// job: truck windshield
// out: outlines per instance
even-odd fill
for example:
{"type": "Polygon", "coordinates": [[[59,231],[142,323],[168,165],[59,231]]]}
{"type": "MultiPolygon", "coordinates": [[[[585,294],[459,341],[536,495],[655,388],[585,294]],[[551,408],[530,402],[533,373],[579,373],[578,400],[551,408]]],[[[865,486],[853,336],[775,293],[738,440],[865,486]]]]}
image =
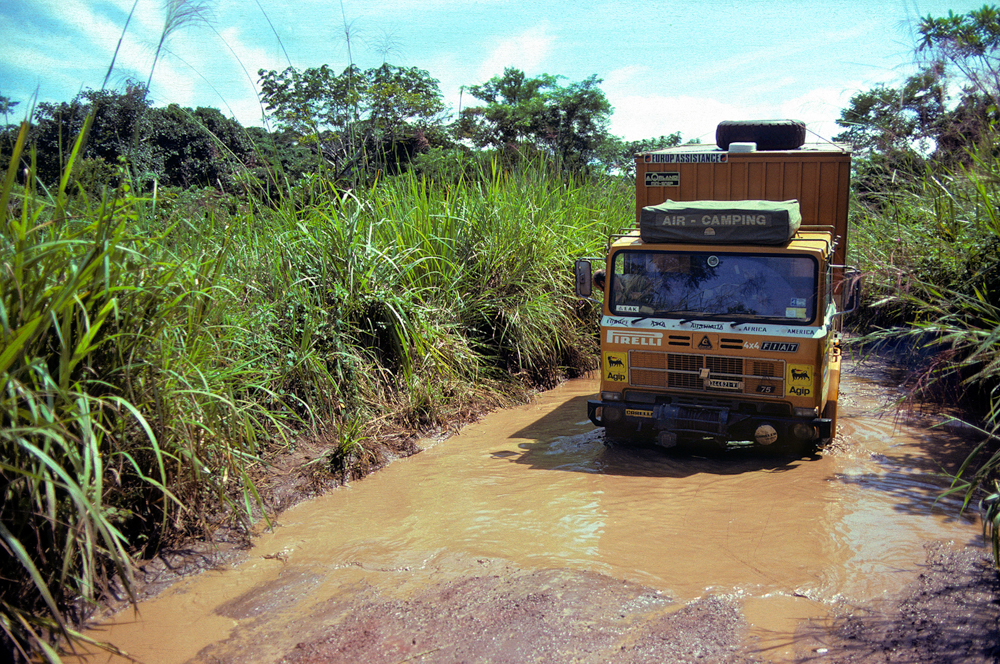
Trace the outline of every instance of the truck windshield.
{"type": "Polygon", "coordinates": [[[662,316],[686,318],[703,317],[734,319],[780,319],[787,322],[809,323],[814,319],[818,263],[810,256],[782,254],[744,254],[701,252],[690,253],[654,251],[623,250],[614,255],[610,284],[609,310],[616,315],[662,316]]]}

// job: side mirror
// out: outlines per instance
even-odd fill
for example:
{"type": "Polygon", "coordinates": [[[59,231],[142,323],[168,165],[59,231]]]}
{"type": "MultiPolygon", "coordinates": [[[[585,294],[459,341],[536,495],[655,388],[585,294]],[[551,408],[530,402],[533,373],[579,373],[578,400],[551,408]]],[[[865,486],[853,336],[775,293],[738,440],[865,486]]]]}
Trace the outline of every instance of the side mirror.
{"type": "Polygon", "coordinates": [[[578,298],[589,298],[592,294],[593,287],[592,268],[590,260],[586,259],[579,259],[575,261],[575,293],[578,298]]]}
{"type": "Polygon", "coordinates": [[[845,313],[849,313],[854,311],[860,306],[861,294],[862,273],[858,270],[854,268],[847,268],[844,275],[845,301],[845,313]]]}
{"type": "Polygon", "coordinates": [[[844,266],[833,266],[843,270],[842,275],[836,285],[839,295],[839,301],[841,304],[841,310],[837,312],[837,316],[843,315],[855,311],[860,305],[862,273],[856,268],[844,266]]]}

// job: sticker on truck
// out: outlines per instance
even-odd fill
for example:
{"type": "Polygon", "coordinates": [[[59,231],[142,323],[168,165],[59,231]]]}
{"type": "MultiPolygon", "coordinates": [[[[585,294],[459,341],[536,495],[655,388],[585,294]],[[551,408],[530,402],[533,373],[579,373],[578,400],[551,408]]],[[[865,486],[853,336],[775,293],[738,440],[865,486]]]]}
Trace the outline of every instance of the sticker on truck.
{"type": "Polygon", "coordinates": [[[645,186],[650,187],[680,187],[680,172],[645,172],[645,186]]]}
{"type": "Polygon", "coordinates": [[[634,346],[654,346],[658,347],[663,345],[663,333],[640,330],[625,330],[607,329],[607,343],[614,344],[620,344],[634,346]]]}
{"type": "Polygon", "coordinates": [[[604,355],[604,371],[605,379],[614,382],[627,382],[627,353],[623,352],[606,352],[604,355]]]}
{"type": "Polygon", "coordinates": [[[650,153],[643,156],[646,163],[728,163],[728,152],[706,152],[704,153],[650,153]]]}
{"type": "Polygon", "coordinates": [[[788,386],[787,393],[789,395],[802,397],[811,395],[813,387],[814,365],[805,365],[789,364],[787,366],[786,385],[788,386]]]}

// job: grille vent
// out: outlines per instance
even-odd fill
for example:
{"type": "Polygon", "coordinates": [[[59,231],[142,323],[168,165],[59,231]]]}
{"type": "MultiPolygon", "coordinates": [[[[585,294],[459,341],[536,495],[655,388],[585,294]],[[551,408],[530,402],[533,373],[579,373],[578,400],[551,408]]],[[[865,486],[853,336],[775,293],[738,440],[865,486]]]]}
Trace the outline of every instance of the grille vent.
{"type": "Polygon", "coordinates": [[[706,393],[740,393],[767,398],[781,398],[785,393],[785,364],[783,360],[751,360],[738,357],[646,351],[630,351],[629,363],[630,385],[637,387],[665,388],[706,393]],[[741,390],[720,386],[719,380],[741,385],[741,390]],[[710,386],[711,379],[716,379],[715,384],[710,386]]]}

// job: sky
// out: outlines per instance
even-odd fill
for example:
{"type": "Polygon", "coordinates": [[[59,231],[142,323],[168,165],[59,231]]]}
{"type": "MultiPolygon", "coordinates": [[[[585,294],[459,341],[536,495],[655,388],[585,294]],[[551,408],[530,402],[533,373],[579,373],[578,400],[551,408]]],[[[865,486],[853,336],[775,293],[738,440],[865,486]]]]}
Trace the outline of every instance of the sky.
{"type": "Polygon", "coordinates": [[[424,69],[437,80],[451,113],[478,102],[463,90],[516,66],[531,77],[545,73],[563,77],[564,85],[595,75],[614,110],[609,132],[630,141],[681,132],[683,139],[713,143],[717,123],[724,120],[798,119],[804,121],[813,139],[830,139],[842,129],[834,123],[853,95],[880,84],[895,85],[917,70],[916,44],[920,17],[969,12],[987,0],[579,0],[575,2],[531,0],[196,0],[204,15],[170,30],[154,68],[152,63],[164,28],[166,0],[0,0],[0,95],[21,102],[7,121],[20,121],[33,103],[70,101],[80,90],[101,88],[118,47],[108,87],[122,89],[129,81],[150,82],[153,105],[212,106],[248,125],[263,123],[257,84],[257,70],[329,66],[339,73],[352,62],[363,69],[388,64],[424,69]]]}

